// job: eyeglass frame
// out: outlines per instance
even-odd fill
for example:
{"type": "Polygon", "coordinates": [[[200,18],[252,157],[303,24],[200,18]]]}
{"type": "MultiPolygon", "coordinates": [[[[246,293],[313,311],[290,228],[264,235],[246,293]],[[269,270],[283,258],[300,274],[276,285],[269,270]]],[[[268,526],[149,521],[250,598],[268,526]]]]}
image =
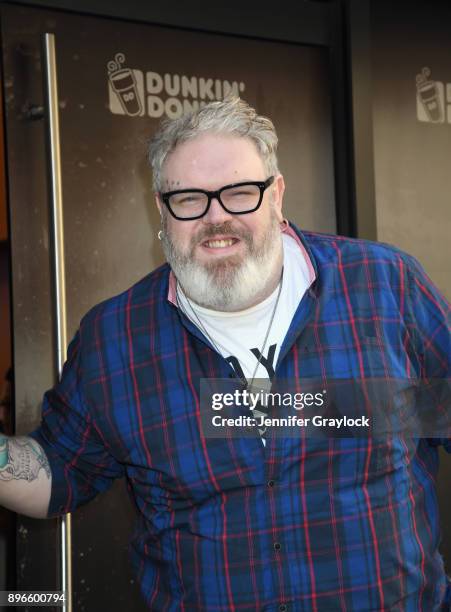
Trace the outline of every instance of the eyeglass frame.
{"type": "Polygon", "coordinates": [[[274,182],[275,178],[274,176],[270,176],[266,181],[247,181],[229,184],[222,187],[219,190],[211,191],[200,189],[187,189],[177,190],[161,193],[160,191],[159,196],[173,217],[178,220],[185,221],[197,220],[203,217],[207,214],[213,199],[216,199],[224,210],[228,213],[234,215],[239,215],[248,214],[256,211],[261,205],[265,190],[274,182]],[[236,187],[245,186],[248,185],[253,185],[258,187],[260,191],[259,199],[257,205],[253,208],[249,210],[236,212],[228,210],[221,200],[220,195],[222,191],[236,187]],[[169,203],[169,198],[174,195],[183,193],[201,193],[206,195],[208,199],[207,205],[203,213],[194,217],[178,217],[173,211],[169,203]]]}

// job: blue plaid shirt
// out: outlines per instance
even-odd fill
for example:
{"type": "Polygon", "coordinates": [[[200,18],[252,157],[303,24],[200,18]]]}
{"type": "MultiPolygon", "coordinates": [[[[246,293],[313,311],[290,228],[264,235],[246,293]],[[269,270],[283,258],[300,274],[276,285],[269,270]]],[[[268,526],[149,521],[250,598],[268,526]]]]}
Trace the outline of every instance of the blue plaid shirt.
{"type": "MultiPolygon", "coordinates": [[[[95,306],[85,317],[69,348],[61,382],[44,396],[42,425],[31,434],[46,450],[53,474],[49,517],[69,512],[109,487],[114,479],[125,475],[140,517],[131,544],[131,555],[148,609],[155,611],[351,611],[384,610],[413,612],[440,610],[450,592],[438,548],[440,533],[435,487],[440,442],[451,452],[450,439],[420,439],[413,447],[394,439],[378,446],[369,438],[269,438],[264,448],[259,438],[210,439],[200,434],[199,379],[233,376],[229,363],[215,351],[203,335],[168,298],[171,273],[165,264],[122,294],[95,306]]],[[[392,378],[451,377],[450,307],[413,258],[391,246],[297,230],[316,278],[300,303],[284,341],[276,367],[276,378],[364,379],[367,375],[392,378]]]]}

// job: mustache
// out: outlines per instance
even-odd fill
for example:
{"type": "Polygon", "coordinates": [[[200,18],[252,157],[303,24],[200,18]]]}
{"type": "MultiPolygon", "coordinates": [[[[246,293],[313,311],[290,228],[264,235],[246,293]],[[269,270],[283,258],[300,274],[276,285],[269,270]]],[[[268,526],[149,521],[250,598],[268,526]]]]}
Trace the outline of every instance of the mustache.
{"type": "Polygon", "coordinates": [[[212,238],[219,234],[226,234],[233,237],[239,238],[249,244],[252,244],[252,233],[240,228],[235,228],[230,220],[225,222],[220,224],[211,224],[204,227],[193,237],[192,244],[194,245],[207,239],[212,238]]]}

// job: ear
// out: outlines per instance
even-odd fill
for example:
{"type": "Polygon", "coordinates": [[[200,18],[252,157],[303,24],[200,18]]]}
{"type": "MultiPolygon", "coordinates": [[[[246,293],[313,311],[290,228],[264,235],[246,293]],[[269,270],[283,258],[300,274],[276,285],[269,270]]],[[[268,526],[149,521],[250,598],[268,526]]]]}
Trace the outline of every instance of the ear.
{"type": "Polygon", "coordinates": [[[283,197],[285,189],[285,185],[283,175],[279,174],[276,177],[272,186],[272,194],[274,206],[274,210],[276,211],[277,218],[279,222],[283,222],[284,218],[282,211],[283,197]]]}
{"type": "Polygon", "coordinates": [[[158,193],[155,196],[155,200],[160,216],[161,217],[163,213],[163,204],[158,193]]]}

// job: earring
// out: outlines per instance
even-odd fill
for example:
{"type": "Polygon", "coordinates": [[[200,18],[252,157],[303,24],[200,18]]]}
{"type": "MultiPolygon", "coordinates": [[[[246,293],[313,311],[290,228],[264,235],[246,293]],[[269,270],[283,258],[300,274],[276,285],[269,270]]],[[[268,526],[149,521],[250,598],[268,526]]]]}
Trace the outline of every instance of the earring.
{"type": "Polygon", "coordinates": [[[157,236],[160,241],[162,240],[163,232],[162,230],[159,230],[157,234],[157,236]]]}
{"type": "Polygon", "coordinates": [[[285,218],[283,218],[280,224],[280,228],[282,232],[286,231],[289,227],[289,223],[287,219],[285,218]]]}

